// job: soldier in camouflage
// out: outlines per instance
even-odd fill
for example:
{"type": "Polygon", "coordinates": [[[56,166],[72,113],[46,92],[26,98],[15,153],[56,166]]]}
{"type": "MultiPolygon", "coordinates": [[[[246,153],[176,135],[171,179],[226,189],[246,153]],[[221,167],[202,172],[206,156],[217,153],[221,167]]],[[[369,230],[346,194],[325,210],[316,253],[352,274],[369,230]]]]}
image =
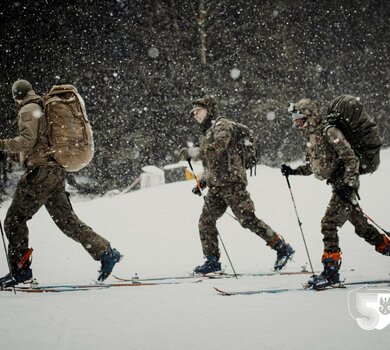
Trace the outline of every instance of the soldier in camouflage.
{"type": "Polygon", "coordinates": [[[7,275],[0,279],[0,288],[10,287],[31,279],[32,275],[30,256],[32,251],[28,246],[28,233],[27,221],[44,205],[57,226],[69,237],[78,242],[83,246],[93,259],[101,262],[99,280],[105,280],[121,257],[117,250],[112,249],[108,241],[96,233],[76,216],[72,208],[68,195],[65,191],[65,181],[66,171],[47,152],[48,143],[45,117],[41,102],[41,97],[36,94],[28,80],[18,80],[13,84],[12,91],[15,102],[19,111],[18,116],[19,135],[14,138],[0,140],[0,150],[8,153],[17,158],[26,169],[18,184],[4,222],[5,232],[9,242],[8,253],[8,259],[11,271],[7,275]]]}
{"type": "Polygon", "coordinates": [[[307,140],[307,163],[294,169],[284,163],[281,168],[283,176],[302,175],[306,176],[312,174],[320,180],[326,180],[332,187],[332,196],[321,223],[321,230],[323,235],[324,249],[322,260],[324,271],[313,280],[308,281],[316,287],[339,283],[339,270],[341,263],[341,250],[339,246],[339,240],[337,227],[342,227],[347,220],[351,222],[355,229],[356,234],[375,247],[377,251],[385,255],[390,255],[390,245],[387,236],[379,233],[375,227],[369,224],[357,203],[359,184],[359,160],[348,141],[340,130],[333,126],[325,127],[318,103],[313,100],[306,98],[295,104],[291,104],[289,111],[295,124],[307,140]]]}
{"type": "MultiPolygon", "coordinates": [[[[241,226],[249,229],[261,238],[273,249],[277,251],[277,259],[274,266],[275,270],[283,268],[295,251],[273,229],[260,219],[256,217],[254,204],[247,189],[247,179],[246,172],[241,159],[235,149],[236,138],[232,122],[226,118],[217,116],[216,100],[208,95],[203,98],[193,101],[191,115],[199,124],[203,135],[199,147],[184,148],[181,153],[182,158],[187,159],[202,160],[205,172],[204,176],[200,182],[202,188],[209,187],[199,222],[199,228],[200,238],[206,262],[202,265],[195,268],[193,272],[203,274],[217,271],[221,269],[216,222],[230,206],[241,226]]],[[[192,190],[196,194],[201,195],[200,190],[196,187],[192,190]]]]}

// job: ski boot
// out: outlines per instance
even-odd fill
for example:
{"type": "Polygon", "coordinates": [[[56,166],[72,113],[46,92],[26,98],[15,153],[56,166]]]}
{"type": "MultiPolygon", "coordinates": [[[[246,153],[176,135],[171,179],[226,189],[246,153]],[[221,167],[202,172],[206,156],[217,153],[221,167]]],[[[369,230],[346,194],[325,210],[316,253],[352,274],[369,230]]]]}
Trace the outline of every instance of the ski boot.
{"type": "Polygon", "coordinates": [[[211,255],[207,256],[206,257],[206,262],[202,265],[196,267],[193,271],[196,274],[206,274],[214,272],[217,272],[221,270],[221,264],[218,257],[211,255]]]}
{"type": "Polygon", "coordinates": [[[324,289],[330,286],[336,286],[340,284],[339,270],[341,266],[341,252],[329,252],[325,251],[322,257],[322,262],[324,267],[324,271],[319,275],[313,275],[307,283],[306,288],[318,290],[324,289]]]}
{"type": "Polygon", "coordinates": [[[102,282],[103,281],[110,275],[115,265],[121,260],[122,256],[116,249],[112,249],[110,246],[102,255],[100,260],[101,262],[101,267],[99,271],[98,281],[102,282]]]}
{"type": "Polygon", "coordinates": [[[18,284],[20,283],[24,283],[32,280],[33,275],[30,267],[22,267],[24,268],[14,270],[13,274],[9,273],[0,279],[0,289],[3,289],[9,287],[13,287],[18,284]]]}
{"type": "Polygon", "coordinates": [[[288,244],[287,244],[281,236],[277,235],[275,239],[269,243],[266,245],[268,245],[273,249],[277,251],[277,256],[276,260],[274,264],[274,270],[280,270],[284,268],[288,261],[292,259],[292,257],[295,252],[295,250],[288,244]]]}
{"type": "Polygon", "coordinates": [[[31,263],[31,259],[30,259],[33,249],[29,248],[22,257],[19,262],[11,262],[11,272],[6,275],[0,279],[0,290],[9,287],[13,287],[18,284],[27,282],[32,280],[33,275],[30,267],[31,263]]]}
{"type": "Polygon", "coordinates": [[[383,239],[383,243],[375,247],[376,251],[377,251],[382,254],[386,256],[390,256],[390,241],[388,237],[386,235],[382,235],[383,239]]]}

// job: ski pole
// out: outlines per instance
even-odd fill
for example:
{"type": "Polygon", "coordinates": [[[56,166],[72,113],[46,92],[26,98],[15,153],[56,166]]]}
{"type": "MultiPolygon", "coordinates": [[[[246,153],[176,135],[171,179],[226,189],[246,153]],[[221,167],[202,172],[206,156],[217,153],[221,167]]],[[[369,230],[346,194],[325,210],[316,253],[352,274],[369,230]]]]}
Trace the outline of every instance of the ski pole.
{"type": "MultiPolygon", "coordinates": [[[[192,166],[191,159],[192,158],[188,158],[187,161],[192,172],[194,178],[196,182],[197,187],[199,190],[204,200],[207,209],[211,219],[215,225],[216,226],[216,221],[213,216],[209,205],[206,197],[203,192],[198,179],[196,175],[192,166]]],[[[224,250],[229,262],[234,274],[234,278],[239,278],[238,277],[235,270],[231,260],[224,243],[222,238],[217,228],[216,227],[217,232],[218,235],[224,250]]]]}
{"type": "MultiPolygon", "coordinates": [[[[368,215],[361,209],[360,205],[356,202],[355,203],[350,199],[341,199],[352,205],[352,209],[353,208],[359,212],[367,219],[372,222],[375,226],[381,230],[389,237],[390,237],[390,232],[388,231],[387,231],[376,222],[368,215]]],[[[360,198],[358,194],[357,195],[357,196],[360,201],[360,198]]]]}
{"type": "MultiPolygon", "coordinates": [[[[10,274],[12,279],[14,279],[12,272],[10,261],[9,262],[8,254],[5,241],[4,233],[1,221],[0,219],[0,229],[2,237],[3,245],[7,262],[10,274]]],[[[14,294],[16,294],[16,291],[15,286],[13,286],[14,294]]]]}
{"type": "Polygon", "coordinates": [[[388,231],[387,231],[383,228],[377,223],[369,216],[363,211],[359,205],[355,206],[357,205],[354,206],[356,210],[361,212],[363,216],[373,223],[378,228],[384,232],[389,238],[390,236],[390,232],[388,231]]]}
{"type": "Polygon", "coordinates": [[[228,212],[226,212],[226,214],[238,222],[240,221],[233,215],[228,212]]]}
{"type": "Polygon", "coordinates": [[[294,197],[292,191],[290,183],[288,177],[288,175],[285,175],[287,183],[290,193],[295,211],[301,233],[305,248],[308,258],[312,273],[313,273],[313,277],[315,275],[309,252],[308,249],[305,238],[302,228],[302,223],[300,220],[297,209],[294,197]]]}

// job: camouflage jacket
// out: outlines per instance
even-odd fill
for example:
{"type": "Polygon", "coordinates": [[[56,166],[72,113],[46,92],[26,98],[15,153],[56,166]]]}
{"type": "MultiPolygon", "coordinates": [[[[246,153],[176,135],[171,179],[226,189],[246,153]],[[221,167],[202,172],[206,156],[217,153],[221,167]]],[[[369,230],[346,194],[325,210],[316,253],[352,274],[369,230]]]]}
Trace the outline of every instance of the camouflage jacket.
{"type": "Polygon", "coordinates": [[[308,163],[296,169],[297,175],[309,175],[313,173],[315,177],[321,180],[327,180],[335,187],[346,185],[356,188],[359,188],[359,161],[353,150],[341,131],[335,127],[327,127],[325,130],[323,124],[320,125],[305,132],[308,140],[306,152],[308,163]]]}
{"type": "Polygon", "coordinates": [[[205,133],[200,142],[200,151],[199,158],[202,160],[205,171],[205,178],[208,186],[229,186],[233,184],[240,184],[247,185],[247,181],[246,172],[242,164],[241,158],[234,149],[235,141],[236,143],[235,137],[234,126],[231,121],[224,117],[220,117],[216,121],[205,133]]]}
{"type": "MultiPolygon", "coordinates": [[[[40,104],[41,98],[32,89],[20,105],[21,107],[18,113],[18,123],[19,135],[14,138],[0,140],[0,149],[8,153],[15,154],[19,154],[19,162],[26,167],[37,165],[52,164],[58,164],[47,156],[48,142],[46,132],[46,119],[44,116],[44,112],[40,104]]],[[[14,159],[17,157],[11,157],[14,159]]]]}

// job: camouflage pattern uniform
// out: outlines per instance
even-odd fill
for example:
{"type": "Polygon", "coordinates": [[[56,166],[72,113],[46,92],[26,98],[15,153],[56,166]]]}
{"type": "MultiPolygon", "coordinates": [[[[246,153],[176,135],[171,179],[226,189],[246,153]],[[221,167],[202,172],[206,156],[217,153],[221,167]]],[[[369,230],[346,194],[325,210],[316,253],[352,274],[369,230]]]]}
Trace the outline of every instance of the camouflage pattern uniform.
{"type": "MultiPolygon", "coordinates": [[[[325,128],[321,117],[315,118],[309,117],[306,125],[302,130],[308,140],[307,145],[307,155],[308,163],[295,169],[295,175],[313,175],[320,180],[325,180],[332,185],[333,189],[339,189],[346,185],[352,187],[354,190],[352,197],[356,196],[359,188],[359,160],[348,142],[341,131],[334,126],[325,128]]],[[[369,224],[367,220],[359,210],[354,209],[352,204],[342,200],[334,190],[332,196],[321,223],[321,231],[323,235],[324,250],[328,252],[340,252],[339,241],[337,227],[342,227],[347,220],[351,222],[355,229],[356,234],[364,239],[371,245],[378,246],[383,243],[383,237],[376,228],[369,224]]],[[[306,100],[302,100],[296,106],[307,115],[319,116],[319,111],[311,106],[307,106],[306,100]]]]}
{"type": "Polygon", "coordinates": [[[265,223],[256,217],[254,212],[255,208],[248,191],[246,190],[247,182],[246,172],[242,164],[241,158],[234,151],[233,145],[235,145],[233,124],[227,118],[218,118],[215,123],[208,128],[201,140],[199,158],[203,161],[203,165],[205,170],[205,179],[209,190],[205,199],[210,207],[210,213],[205,203],[199,221],[199,227],[200,237],[204,255],[207,256],[215,256],[219,258],[220,254],[218,246],[218,232],[216,226],[216,222],[224,213],[228,207],[230,207],[240,224],[245,228],[249,229],[263,239],[270,245],[280,237],[265,223]]]}
{"type": "Polygon", "coordinates": [[[19,162],[26,167],[26,171],[22,176],[17,186],[11,205],[8,210],[4,225],[9,244],[8,254],[12,269],[16,271],[18,263],[28,249],[28,234],[27,221],[44,205],[58,227],[68,236],[81,244],[95,260],[99,260],[104,252],[110,247],[110,243],[96,233],[79,219],[74,212],[65,189],[65,170],[60,166],[49,156],[44,154],[47,144],[46,129],[44,113],[40,105],[41,98],[32,89],[20,104],[20,109],[18,115],[19,136],[12,139],[6,139],[0,140],[0,150],[14,154],[19,153],[19,162]]]}

